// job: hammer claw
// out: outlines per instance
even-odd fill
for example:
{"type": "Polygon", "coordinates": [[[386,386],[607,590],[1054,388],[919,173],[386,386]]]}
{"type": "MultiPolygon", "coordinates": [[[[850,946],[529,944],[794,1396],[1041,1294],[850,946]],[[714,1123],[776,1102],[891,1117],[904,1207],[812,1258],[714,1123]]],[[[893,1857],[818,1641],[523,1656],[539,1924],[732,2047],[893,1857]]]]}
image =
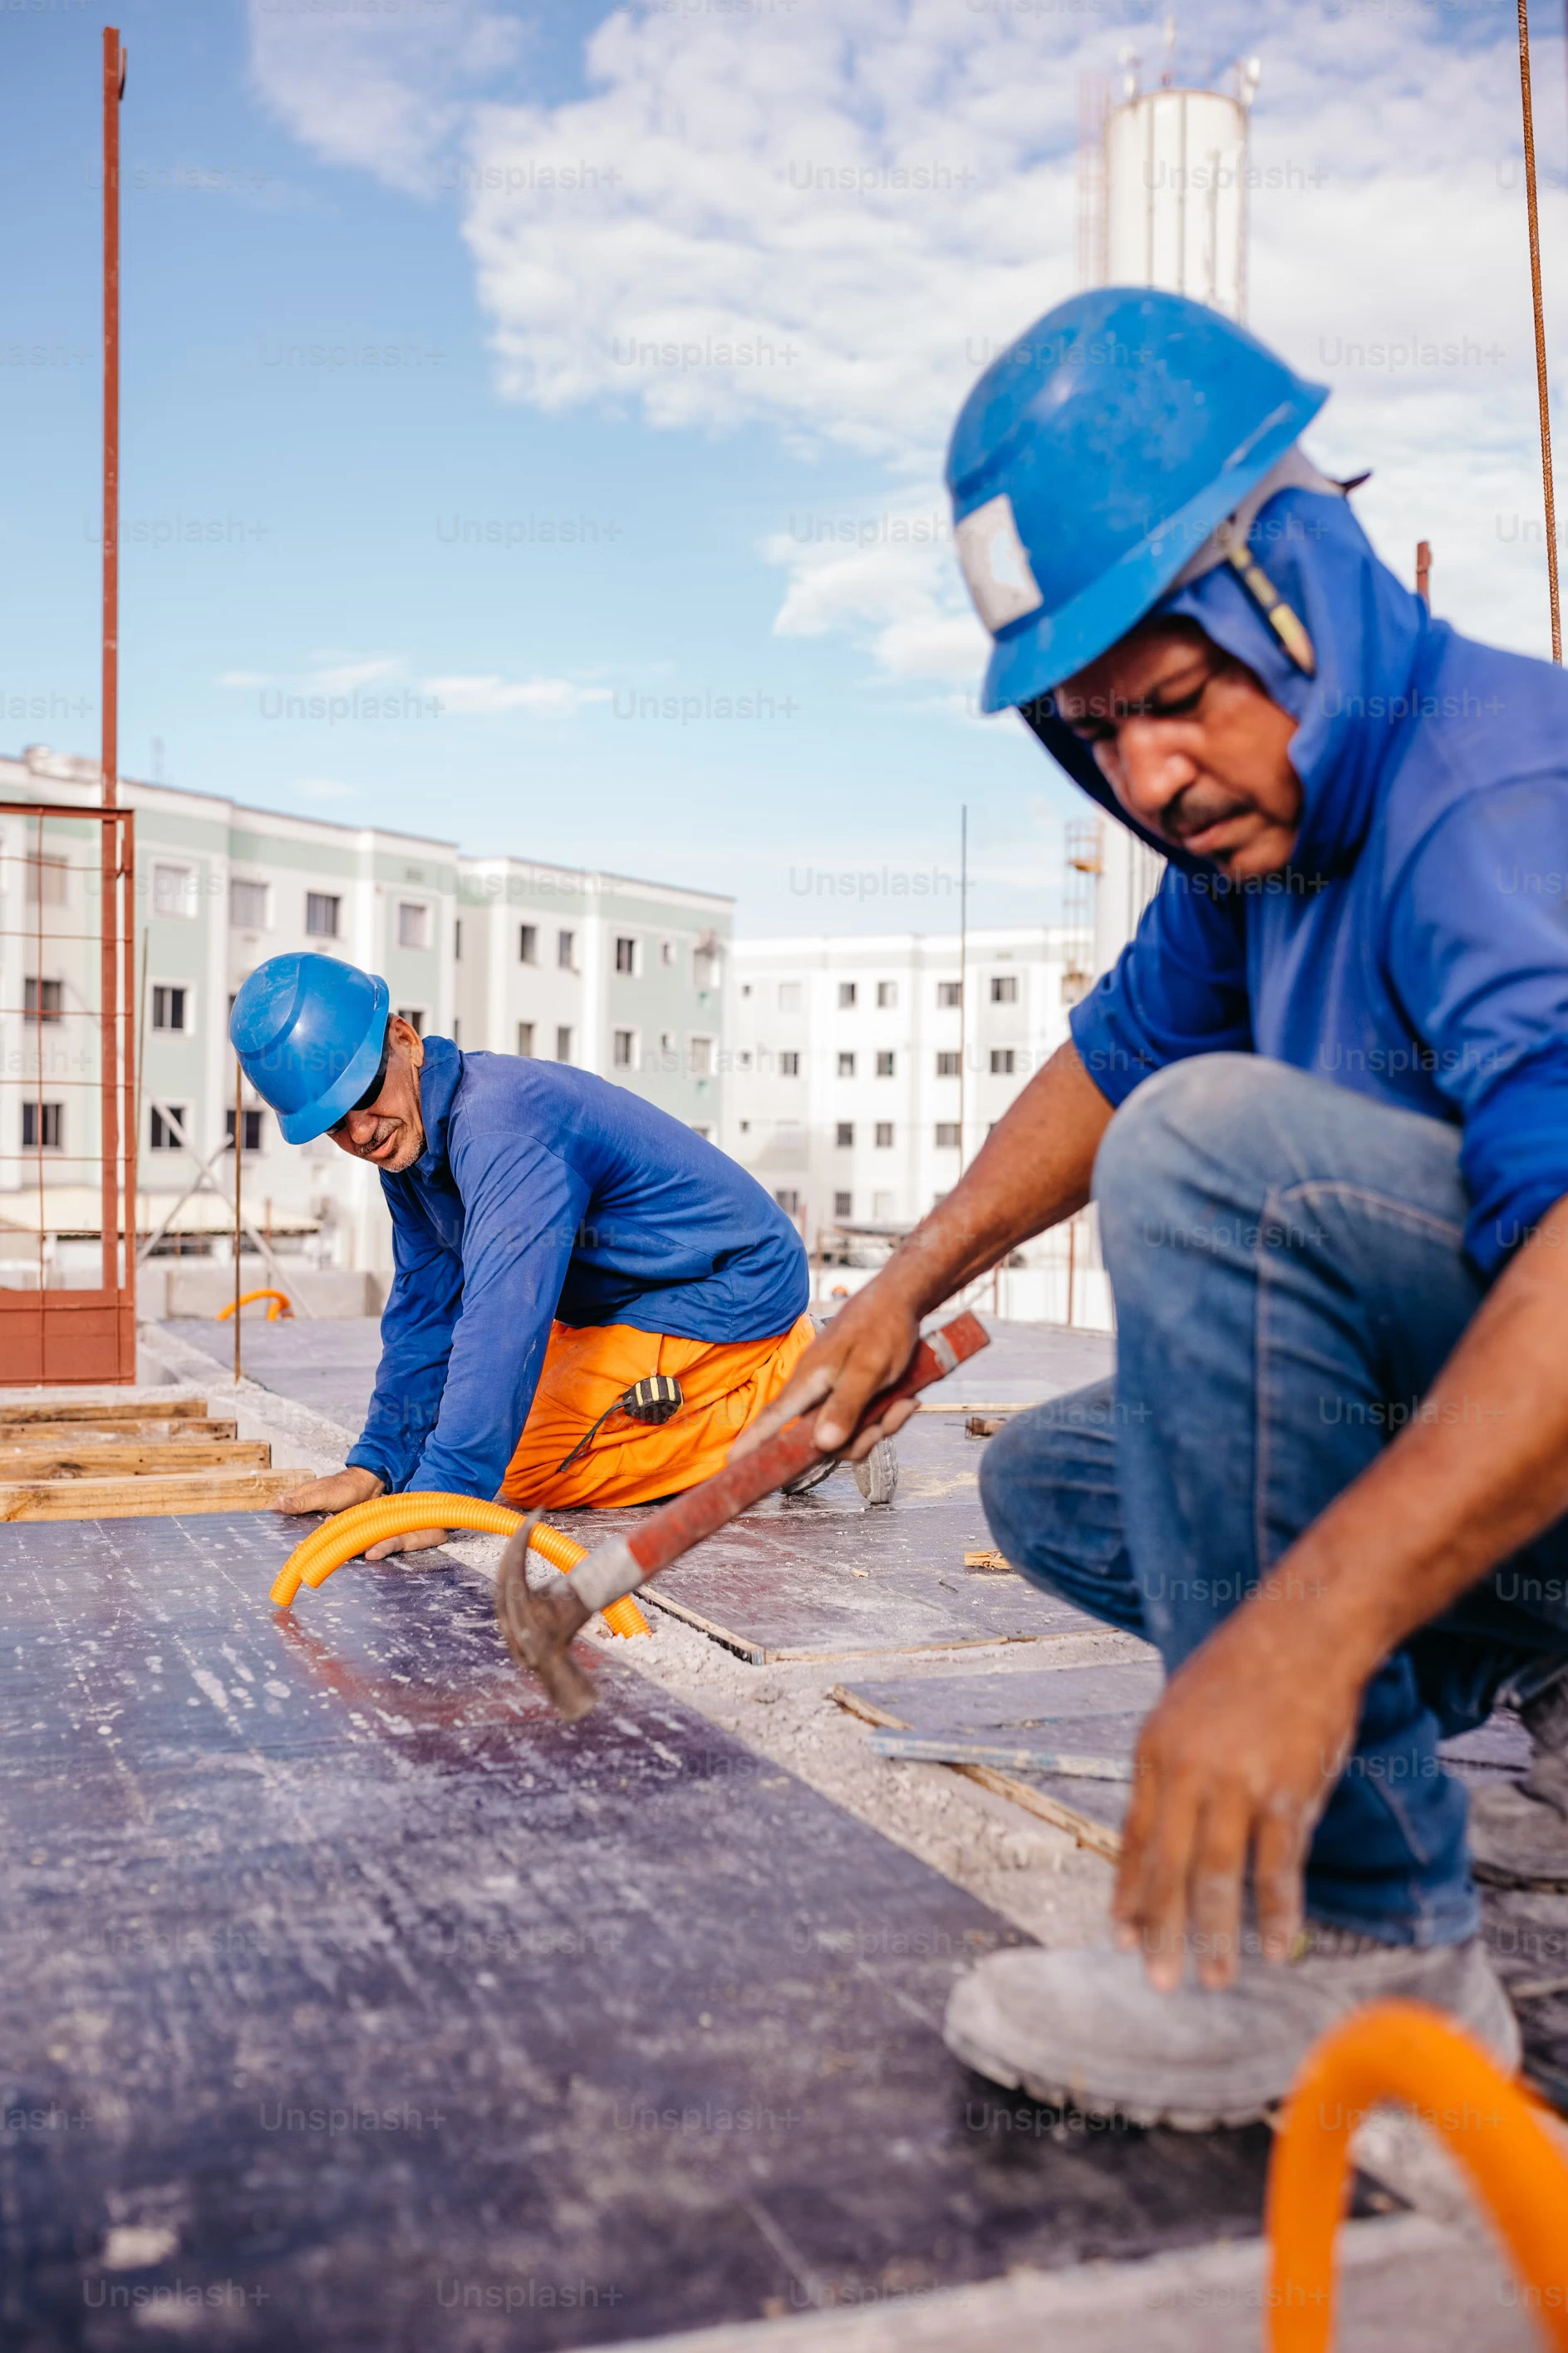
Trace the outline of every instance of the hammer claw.
{"type": "Polygon", "coordinates": [[[496,1613],[508,1647],[518,1665],[539,1680],[558,1713],[568,1722],[579,1721],[597,1705],[597,1694],[593,1683],[572,1653],[571,1641],[590,1616],[564,1577],[536,1593],[529,1586],[526,1564],[531,1534],[541,1514],[531,1512],[509,1540],[497,1574],[496,1613]]]}

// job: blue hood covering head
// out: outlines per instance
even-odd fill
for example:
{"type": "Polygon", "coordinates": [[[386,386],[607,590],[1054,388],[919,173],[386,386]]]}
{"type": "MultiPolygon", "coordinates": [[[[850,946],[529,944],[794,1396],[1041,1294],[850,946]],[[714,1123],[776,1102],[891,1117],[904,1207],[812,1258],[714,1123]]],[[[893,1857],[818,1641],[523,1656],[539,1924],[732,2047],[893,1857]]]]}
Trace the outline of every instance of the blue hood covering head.
{"type": "MultiPolygon", "coordinates": [[[[1270,697],[1299,722],[1289,757],[1303,787],[1303,814],[1291,869],[1310,877],[1330,876],[1352,865],[1365,835],[1394,751],[1413,715],[1413,696],[1430,621],[1424,600],[1402,585],[1378,558],[1343,497],[1293,487],[1281,490],[1260,509],[1248,534],[1251,553],[1306,627],[1316,654],[1317,675],[1310,679],[1296,668],[1231,566],[1223,563],[1157,602],[1145,619],[1179,616],[1196,622],[1215,644],[1252,670],[1270,697]]],[[[1023,717],[1062,767],[1098,804],[1184,871],[1220,872],[1214,863],[1173,849],[1123,811],[1088,747],[1057,714],[1051,696],[1021,707],[1023,717]]]]}

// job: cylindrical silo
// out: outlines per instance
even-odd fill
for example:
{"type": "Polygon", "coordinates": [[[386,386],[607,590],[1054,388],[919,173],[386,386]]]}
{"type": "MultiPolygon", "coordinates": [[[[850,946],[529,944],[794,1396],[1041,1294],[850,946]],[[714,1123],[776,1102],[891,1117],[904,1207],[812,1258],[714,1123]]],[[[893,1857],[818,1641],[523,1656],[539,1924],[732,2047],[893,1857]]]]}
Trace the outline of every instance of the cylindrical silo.
{"type": "Polygon", "coordinates": [[[1241,99],[1208,90],[1161,87],[1134,95],[1109,110],[1104,129],[1104,277],[1110,285],[1147,285],[1187,295],[1239,320],[1246,309],[1247,159],[1247,111],[1241,99]]]}

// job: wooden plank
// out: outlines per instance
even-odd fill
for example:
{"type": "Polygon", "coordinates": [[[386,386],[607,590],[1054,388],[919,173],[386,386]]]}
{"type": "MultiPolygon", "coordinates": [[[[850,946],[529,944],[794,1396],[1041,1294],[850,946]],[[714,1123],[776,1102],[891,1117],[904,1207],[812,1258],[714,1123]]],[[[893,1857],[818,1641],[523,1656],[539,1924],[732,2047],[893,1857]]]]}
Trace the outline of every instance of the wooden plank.
{"type": "Polygon", "coordinates": [[[102,1519],[258,1511],[273,1508],[280,1496],[315,1475],[303,1469],[220,1472],[122,1479],[87,1478],[25,1484],[0,1482],[0,1522],[86,1521],[102,1519]]]}
{"type": "Polygon", "coordinates": [[[47,1422],[96,1422],[119,1424],[141,1421],[163,1421],[205,1418],[207,1409],[205,1399],[188,1398],[133,1402],[69,1402],[54,1399],[27,1402],[0,1398],[0,1424],[47,1422]]]}
{"type": "Polygon", "coordinates": [[[205,1470],[270,1468],[271,1444],[263,1440],[137,1444],[108,1442],[72,1447],[68,1443],[49,1447],[10,1445],[0,1440],[0,1482],[183,1474],[205,1470]]]}
{"type": "MultiPolygon", "coordinates": [[[[955,1771],[1068,1833],[1081,1846],[1114,1863],[1121,1858],[1121,1841],[1119,1833],[1032,1786],[984,1764],[952,1765],[941,1768],[955,1771]]],[[[851,1714],[879,1728],[909,1732],[908,1721],[890,1715],[846,1685],[831,1686],[828,1696],[851,1714]]]]}
{"type": "Polygon", "coordinates": [[[0,1445],[53,1445],[58,1442],[71,1447],[97,1447],[121,1441],[183,1447],[193,1442],[236,1440],[237,1424],[231,1419],[191,1419],[175,1421],[95,1426],[79,1422],[60,1421],[9,1424],[0,1415],[0,1445]]]}

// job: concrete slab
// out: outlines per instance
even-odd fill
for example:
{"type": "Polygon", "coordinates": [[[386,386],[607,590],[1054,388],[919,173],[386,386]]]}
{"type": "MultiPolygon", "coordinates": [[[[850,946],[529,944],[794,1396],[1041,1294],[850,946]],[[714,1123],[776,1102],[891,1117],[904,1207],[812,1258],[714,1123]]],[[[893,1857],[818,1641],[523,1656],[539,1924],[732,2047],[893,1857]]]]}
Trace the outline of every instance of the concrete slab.
{"type": "Polygon", "coordinates": [[[0,1666],[0,2332],[17,2351],[146,2345],[151,2329],[249,2348],[565,2348],[936,2287],[1255,2231],[1268,2137],[1098,2134],[965,2078],[939,2044],[940,2010],[954,1971],[1016,1932],[982,1905],[610,1656],[605,1707],[575,1730],[543,1714],[501,1650],[486,1583],[435,1556],[353,1570],[311,1597],[309,1617],[273,1614],[264,1595],[297,1530],[249,1517],[0,1530],[9,1641],[0,1666]]]}
{"type": "MultiPolygon", "coordinates": [[[[363,1426],[381,1353],[379,1317],[363,1317],[304,1322],[247,1322],[241,1337],[246,1377],[340,1423],[352,1438],[363,1426]]],[[[233,1328],[206,1319],[180,1318],[159,1327],[212,1360],[225,1374],[233,1377],[233,1328]]]]}

